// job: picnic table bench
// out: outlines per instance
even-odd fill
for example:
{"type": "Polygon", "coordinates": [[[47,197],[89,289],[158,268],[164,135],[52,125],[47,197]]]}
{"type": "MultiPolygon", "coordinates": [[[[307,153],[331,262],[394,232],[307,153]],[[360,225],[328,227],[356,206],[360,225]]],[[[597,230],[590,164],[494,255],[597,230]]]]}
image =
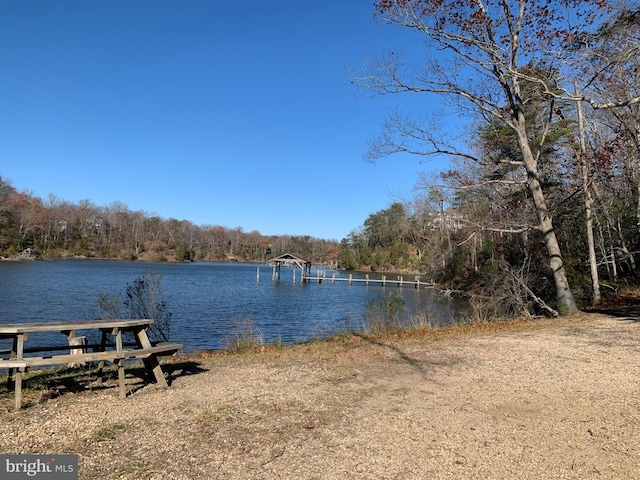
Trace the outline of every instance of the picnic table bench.
{"type": "Polygon", "coordinates": [[[4,369],[8,370],[7,380],[9,388],[13,387],[15,394],[15,409],[21,409],[22,375],[31,367],[49,366],[97,361],[101,372],[105,361],[116,364],[118,368],[119,393],[121,398],[126,398],[125,371],[125,359],[142,359],[149,378],[153,376],[158,384],[164,387],[168,386],[159,362],[159,357],[172,355],[184,347],[180,344],[165,342],[152,344],[147,334],[148,327],[155,321],[148,319],[119,319],[117,320],[103,320],[5,324],[0,324],[0,339],[12,339],[12,348],[6,354],[9,358],[0,358],[0,370],[4,369]],[[31,332],[59,332],[67,336],[67,343],[30,348],[24,348],[31,332]],[[76,331],[92,331],[101,332],[101,341],[96,344],[86,344],[85,337],[76,337],[76,331]],[[136,343],[124,343],[122,334],[128,332],[133,335],[136,343]],[[32,353],[40,353],[40,356],[28,355],[32,353]]]}

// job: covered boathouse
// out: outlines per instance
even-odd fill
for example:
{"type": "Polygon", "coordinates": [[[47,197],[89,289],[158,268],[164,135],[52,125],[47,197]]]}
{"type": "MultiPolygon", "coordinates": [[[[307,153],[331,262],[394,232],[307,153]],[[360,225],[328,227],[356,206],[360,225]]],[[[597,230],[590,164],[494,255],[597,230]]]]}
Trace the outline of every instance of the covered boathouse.
{"type": "Polygon", "coordinates": [[[271,259],[266,264],[274,268],[274,277],[279,278],[281,267],[285,267],[300,268],[302,271],[302,278],[310,276],[312,263],[297,256],[290,253],[287,253],[271,259]]]}

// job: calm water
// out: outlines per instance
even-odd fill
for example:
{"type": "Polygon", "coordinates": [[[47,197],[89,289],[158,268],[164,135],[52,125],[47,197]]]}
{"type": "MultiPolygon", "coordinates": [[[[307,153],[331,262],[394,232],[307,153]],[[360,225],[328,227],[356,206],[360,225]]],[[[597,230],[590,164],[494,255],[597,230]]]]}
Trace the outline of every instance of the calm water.
{"type": "MultiPolygon", "coordinates": [[[[223,348],[230,337],[250,324],[268,342],[293,343],[330,335],[346,329],[361,330],[364,316],[370,303],[393,292],[402,294],[408,315],[424,311],[435,324],[446,324],[459,315],[465,305],[439,300],[427,289],[389,287],[323,283],[299,283],[300,271],[296,271],[296,283],[293,282],[293,270],[282,268],[280,281],[273,281],[271,268],[264,265],[228,263],[143,263],[83,260],[65,260],[45,262],[0,262],[0,323],[82,320],[101,317],[97,304],[99,294],[119,295],[124,293],[128,284],[152,271],[161,275],[162,297],[172,315],[171,340],[184,344],[186,351],[223,348]],[[260,268],[260,281],[255,277],[260,268]]],[[[337,277],[346,275],[336,272],[337,277]]]]}

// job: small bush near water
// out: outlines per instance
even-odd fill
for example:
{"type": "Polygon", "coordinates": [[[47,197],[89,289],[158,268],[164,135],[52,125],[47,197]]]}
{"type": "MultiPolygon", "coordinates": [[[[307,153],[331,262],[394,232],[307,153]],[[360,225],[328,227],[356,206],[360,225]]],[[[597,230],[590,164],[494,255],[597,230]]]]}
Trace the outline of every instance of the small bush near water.
{"type": "Polygon", "coordinates": [[[262,333],[258,328],[255,322],[249,319],[240,319],[233,325],[231,333],[225,335],[225,349],[234,353],[239,353],[253,351],[264,346],[264,338],[262,333]]]}
{"type": "Polygon", "coordinates": [[[170,336],[170,330],[172,313],[168,311],[166,302],[161,299],[161,292],[160,283],[163,276],[150,271],[145,277],[140,277],[127,285],[124,298],[120,295],[99,294],[98,306],[104,318],[111,319],[123,318],[140,319],[153,319],[154,323],[149,327],[149,334],[152,341],[168,341],[170,336]]]}
{"type": "Polygon", "coordinates": [[[404,299],[401,294],[391,292],[387,297],[381,296],[374,300],[370,300],[367,310],[364,315],[365,325],[365,331],[370,333],[377,334],[400,329],[403,323],[403,316],[405,308],[405,304],[404,299]]]}

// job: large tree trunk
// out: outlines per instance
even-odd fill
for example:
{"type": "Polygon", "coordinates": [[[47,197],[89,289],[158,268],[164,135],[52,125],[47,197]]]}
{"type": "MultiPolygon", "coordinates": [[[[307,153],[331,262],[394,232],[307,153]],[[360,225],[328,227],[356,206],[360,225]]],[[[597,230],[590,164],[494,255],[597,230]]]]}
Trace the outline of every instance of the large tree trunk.
{"type": "Polygon", "coordinates": [[[563,262],[562,254],[553,225],[552,218],[548,210],[538,176],[537,162],[534,157],[530,147],[523,118],[516,120],[516,133],[527,175],[527,184],[533,200],[540,228],[543,234],[549,260],[549,265],[552,271],[556,292],[557,308],[560,315],[568,315],[578,311],[574,297],[570,289],[563,262]]]}

